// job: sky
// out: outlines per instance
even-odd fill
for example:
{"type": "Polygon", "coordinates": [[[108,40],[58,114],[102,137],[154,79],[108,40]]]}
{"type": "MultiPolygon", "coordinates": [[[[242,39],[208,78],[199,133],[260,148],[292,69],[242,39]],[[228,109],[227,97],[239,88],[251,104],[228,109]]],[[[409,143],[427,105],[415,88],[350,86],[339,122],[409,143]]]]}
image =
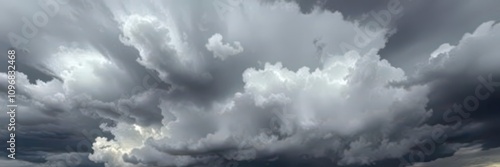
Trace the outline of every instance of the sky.
{"type": "Polygon", "coordinates": [[[0,35],[0,50],[4,53],[0,60],[4,62],[0,69],[0,103],[2,107],[0,137],[4,151],[0,152],[0,166],[20,167],[310,167],[500,167],[500,41],[500,1],[492,0],[259,0],[167,0],[163,1],[111,0],[104,1],[74,0],[9,1],[0,0],[0,35]],[[16,51],[16,159],[9,158],[8,143],[10,139],[7,91],[9,78],[7,52],[10,48],[16,51]]]}

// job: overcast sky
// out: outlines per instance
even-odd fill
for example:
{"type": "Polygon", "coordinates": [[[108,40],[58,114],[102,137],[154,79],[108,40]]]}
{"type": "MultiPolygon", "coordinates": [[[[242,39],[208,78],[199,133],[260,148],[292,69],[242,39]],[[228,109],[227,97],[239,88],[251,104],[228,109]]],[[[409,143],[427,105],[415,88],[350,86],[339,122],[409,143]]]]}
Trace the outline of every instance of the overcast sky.
{"type": "MultiPolygon", "coordinates": [[[[16,49],[16,93],[18,106],[16,117],[16,160],[8,158],[9,151],[0,152],[0,166],[19,167],[251,167],[330,167],[334,166],[357,167],[500,167],[500,28],[500,1],[492,0],[268,0],[255,1],[251,0],[168,0],[163,1],[115,0],[102,1],[76,0],[9,1],[0,0],[0,34],[0,50],[16,49]]],[[[7,106],[7,68],[0,68],[0,105],[7,106]]],[[[4,112],[1,116],[0,141],[9,141],[7,126],[9,115],[4,112]]],[[[7,55],[0,59],[7,64],[7,55]]]]}

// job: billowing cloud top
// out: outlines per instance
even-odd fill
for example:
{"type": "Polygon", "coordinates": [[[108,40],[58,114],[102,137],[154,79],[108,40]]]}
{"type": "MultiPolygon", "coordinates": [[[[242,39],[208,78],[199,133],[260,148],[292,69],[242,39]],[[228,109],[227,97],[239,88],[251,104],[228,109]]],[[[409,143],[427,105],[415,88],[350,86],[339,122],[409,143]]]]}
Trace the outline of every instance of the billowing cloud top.
{"type": "MultiPolygon", "coordinates": [[[[25,32],[6,25],[1,31],[9,36],[1,45],[8,43],[18,49],[20,69],[17,78],[19,109],[19,141],[29,143],[27,153],[14,162],[0,159],[0,163],[15,166],[35,166],[39,165],[128,167],[145,166],[250,166],[265,161],[291,161],[304,155],[312,159],[327,159],[331,164],[340,166],[359,165],[372,165],[385,160],[398,159],[412,153],[417,146],[428,139],[435,139],[435,133],[458,137],[448,119],[436,123],[435,118],[444,112],[442,108],[433,107],[436,89],[457,82],[457,77],[472,79],[483,75],[481,82],[490,82],[484,91],[493,92],[499,84],[492,81],[500,70],[500,49],[494,45],[500,41],[500,25],[493,21],[482,23],[475,31],[465,34],[458,43],[444,43],[425,56],[426,62],[410,73],[381,58],[380,51],[388,45],[388,38],[397,32],[391,21],[404,9],[401,3],[390,2],[389,9],[382,10],[391,17],[382,24],[379,17],[373,23],[351,18],[340,12],[314,8],[304,14],[298,3],[285,1],[111,1],[101,2],[79,1],[49,1],[27,5],[23,8],[47,14],[47,25],[34,25],[37,30],[28,38],[25,32]]],[[[409,165],[442,164],[444,160],[409,165]]],[[[442,146],[461,145],[454,152],[465,146],[449,141],[442,146]]],[[[7,72],[1,71],[0,78],[7,81],[7,72]]],[[[0,104],[7,105],[6,96],[2,95],[0,104]]],[[[32,15],[27,11],[20,10],[21,15],[32,15]]],[[[2,114],[0,119],[7,120],[8,115],[2,114]]],[[[2,82],[1,86],[4,91],[7,83],[2,82]]],[[[0,133],[8,134],[4,128],[0,133]]]]}

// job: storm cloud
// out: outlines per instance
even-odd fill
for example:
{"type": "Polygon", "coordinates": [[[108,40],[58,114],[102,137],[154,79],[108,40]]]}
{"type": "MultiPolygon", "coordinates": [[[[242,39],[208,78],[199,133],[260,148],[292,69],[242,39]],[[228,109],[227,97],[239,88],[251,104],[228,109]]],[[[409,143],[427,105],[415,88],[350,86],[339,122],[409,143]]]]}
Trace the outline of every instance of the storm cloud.
{"type": "MultiPolygon", "coordinates": [[[[1,27],[0,31],[5,37],[0,42],[0,50],[15,49],[18,54],[16,83],[18,107],[16,136],[18,153],[16,160],[7,160],[7,152],[1,152],[0,164],[11,166],[103,166],[110,167],[163,166],[301,166],[401,166],[401,160],[408,161],[404,166],[452,166],[495,165],[500,144],[498,132],[500,75],[500,51],[497,46],[500,40],[499,15],[487,7],[497,3],[486,0],[467,6],[465,1],[411,2],[400,0],[362,1],[242,1],[238,0],[188,1],[64,1],[48,0],[37,3],[3,1],[0,10],[11,15],[0,16],[0,21],[13,23],[1,27]],[[412,31],[408,27],[455,19],[465,14],[467,28],[454,28],[453,21],[444,22],[441,27],[450,33],[428,28],[412,31]],[[416,16],[415,11],[429,10],[434,13],[441,3],[451,10],[436,18],[416,16]],[[428,154],[421,146],[432,140],[435,150],[428,154]],[[454,104],[462,105],[468,112],[454,111],[454,104]],[[478,12],[479,20],[474,20],[470,10],[478,12]],[[439,142],[433,141],[437,134],[445,139],[439,142]],[[415,159],[415,153],[425,153],[425,157],[415,159]],[[410,33],[416,33],[427,39],[415,38],[410,33]],[[476,11],[485,6],[486,13],[476,11]]],[[[7,106],[7,82],[1,82],[0,105],[7,106]]],[[[7,72],[2,67],[0,75],[1,81],[8,80],[7,72]]],[[[2,140],[7,140],[8,130],[1,128],[2,140]]],[[[1,113],[0,122],[7,122],[9,115],[1,113]]]]}

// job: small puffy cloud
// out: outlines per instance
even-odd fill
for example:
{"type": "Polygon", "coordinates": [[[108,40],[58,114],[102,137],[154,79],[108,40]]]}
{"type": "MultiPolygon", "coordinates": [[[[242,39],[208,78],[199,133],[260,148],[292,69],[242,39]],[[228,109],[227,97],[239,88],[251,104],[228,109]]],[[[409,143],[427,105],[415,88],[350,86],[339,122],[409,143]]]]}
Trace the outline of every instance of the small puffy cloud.
{"type": "Polygon", "coordinates": [[[444,43],[446,44],[443,44],[437,49],[433,52],[432,52],[430,57],[429,60],[431,60],[439,56],[444,56],[440,54],[445,54],[445,55],[449,53],[455,46],[452,46],[448,43],[444,43]]]}
{"type": "Polygon", "coordinates": [[[244,50],[240,43],[241,42],[235,41],[232,45],[228,43],[224,44],[222,35],[217,33],[208,39],[208,43],[206,44],[206,48],[213,53],[214,57],[219,59],[224,60],[229,57],[232,56],[236,55],[240,53],[244,50]]]}

